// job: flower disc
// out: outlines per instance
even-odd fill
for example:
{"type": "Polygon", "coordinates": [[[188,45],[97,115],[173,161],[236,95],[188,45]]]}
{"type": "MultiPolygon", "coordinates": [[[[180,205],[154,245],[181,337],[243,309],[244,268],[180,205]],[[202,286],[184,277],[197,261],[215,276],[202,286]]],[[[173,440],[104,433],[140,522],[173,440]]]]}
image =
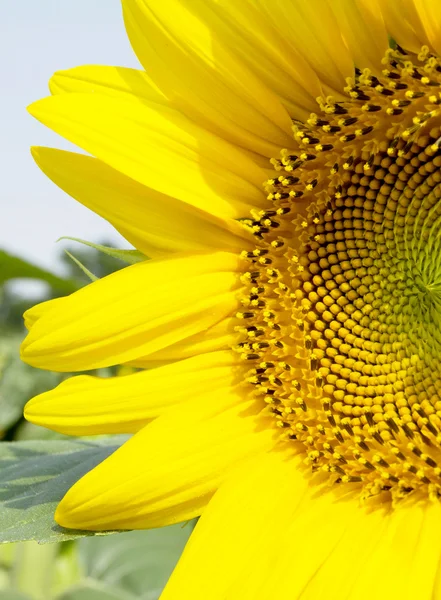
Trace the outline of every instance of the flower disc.
{"type": "Polygon", "coordinates": [[[248,379],[264,397],[286,437],[302,443],[312,468],[332,473],[334,482],[359,483],[365,498],[389,490],[394,500],[418,489],[435,496],[440,494],[441,384],[441,259],[440,224],[441,220],[440,61],[424,48],[418,56],[409,56],[399,48],[388,53],[381,79],[366,71],[357,73],[355,82],[348,82],[346,102],[321,101],[321,115],[312,115],[306,124],[294,123],[295,145],[272,162],[281,175],[267,183],[271,207],[256,214],[249,225],[259,242],[254,252],[243,253],[252,264],[245,278],[250,289],[240,316],[247,339],[239,347],[245,359],[254,363],[248,379]]]}

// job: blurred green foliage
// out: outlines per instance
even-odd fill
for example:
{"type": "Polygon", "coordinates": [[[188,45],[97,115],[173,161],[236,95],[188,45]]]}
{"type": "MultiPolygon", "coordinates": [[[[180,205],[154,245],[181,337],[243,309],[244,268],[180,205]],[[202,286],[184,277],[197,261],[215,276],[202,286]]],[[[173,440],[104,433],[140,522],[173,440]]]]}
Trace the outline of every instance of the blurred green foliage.
{"type": "MultiPolygon", "coordinates": [[[[37,370],[21,362],[19,358],[19,346],[25,334],[22,317],[23,312],[35,303],[74,292],[91,279],[87,272],[99,278],[145,258],[135,251],[115,251],[106,244],[89,246],[78,239],[83,245],[70,245],[67,250],[74,260],[65,252],[60,252],[60,263],[66,275],[59,276],[0,249],[0,441],[0,492],[0,541],[37,539],[41,541],[60,540],[87,535],[81,539],[39,545],[34,540],[0,544],[0,600],[156,600],[180,555],[193,526],[174,526],[158,530],[120,533],[104,536],[64,530],[53,523],[53,512],[57,502],[72,483],[106,456],[123,441],[120,436],[104,439],[75,440],[25,422],[22,416],[24,404],[33,396],[52,388],[69,375],[37,370]],[[43,282],[43,293],[38,297],[25,295],[15,281],[24,279],[43,282]]],[[[100,370],[99,375],[110,375],[112,370],[100,370]]]]}
{"type": "Polygon", "coordinates": [[[56,292],[63,294],[67,294],[75,291],[78,287],[78,282],[73,278],[68,277],[64,278],[55,275],[50,272],[35,265],[27,262],[20,258],[10,254],[3,250],[0,250],[0,285],[17,278],[36,279],[46,282],[56,292]]]}

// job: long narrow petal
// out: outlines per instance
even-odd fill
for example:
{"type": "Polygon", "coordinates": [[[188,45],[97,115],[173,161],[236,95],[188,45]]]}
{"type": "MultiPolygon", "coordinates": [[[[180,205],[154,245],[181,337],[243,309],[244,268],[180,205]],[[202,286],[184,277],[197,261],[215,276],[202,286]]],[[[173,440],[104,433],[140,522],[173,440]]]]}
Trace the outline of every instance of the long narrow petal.
{"type": "Polygon", "coordinates": [[[189,7],[169,1],[152,3],[145,0],[124,0],[123,4],[126,27],[132,45],[147,73],[175,107],[191,118],[231,142],[267,157],[275,156],[280,148],[291,144],[290,118],[277,97],[239,58],[235,48],[226,49],[214,38],[212,29],[202,22],[196,13],[201,2],[192,3],[189,7]]]}
{"type": "Polygon", "coordinates": [[[96,93],[143,102],[154,103],[165,106],[169,104],[165,96],[152,82],[144,71],[122,67],[95,65],[85,65],[70,69],[58,71],[52,76],[49,82],[49,90],[53,95],[68,93],[96,93]]]}
{"type": "Polygon", "coordinates": [[[32,150],[33,157],[40,168],[53,182],[75,199],[112,223],[128,241],[149,257],[159,257],[175,252],[198,252],[218,249],[235,250],[252,248],[252,242],[240,224],[230,219],[217,219],[207,213],[192,207],[185,203],[150,189],[113,169],[101,161],[85,155],[49,148],[38,147],[32,150]]]}
{"type": "Polygon", "coordinates": [[[439,55],[441,55],[441,6],[439,2],[431,0],[414,0],[415,7],[417,12],[424,32],[421,45],[427,44],[439,55]]]}
{"type": "MultiPolygon", "coordinates": [[[[206,110],[195,118],[195,108],[191,106],[186,110],[171,99],[166,97],[147,75],[144,71],[126,68],[95,65],[87,65],[56,72],[49,81],[50,90],[52,94],[78,93],[97,93],[117,98],[150,104],[154,103],[162,107],[179,108],[182,113],[206,129],[229,141],[239,147],[265,169],[268,165],[268,158],[278,154],[281,146],[285,146],[292,141],[288,121],[286,125],[287,134],[283,135],[277,127],[272,124],[273,133],[272,137],[263,139],[257,125],[255,131],[247,131],[239,120],[233,124],[225,115],[224,111],[220,111],[214,105],[213,109],[218,119],[207,118],[206,110]]],[[[167,73],[172,69],[174,65],[169,65],[167,73]]]]}
{"type": "Polygon", "coordinates": [[[237,329],[237,320],[229,316],[211,327],[203,331],[197,333],[151,354],[145,357],[140,357],[130,363],[133,367],[150,368],[163,364],[203,354],[230,349],[238,344],[244,336],[237,329]]]}
{"type": "MultiPolygon", "coordinates": [[[[197,0],[184,0],[177,6],[169,0],[156,5],[150,1],[127,2],[127,11],[144,18],[140,23],[146,38],[153,36],[157,39],[168,39],[169,45],[159,49],[161,55],[155,58],[165,60],[173,50],[171,44],[181,49],[182,60],[191,61],[193,70],[198,68],[209,76],[214,73],[227,89],[226,93],[236,93],[236,105],[241,97],[262,113],[270,115],[271,107],[281,106],[277,95],[296,117],[305,116],[315,108],[315,97],[321,93],[320,83],[316,74],[296,48],[289,45],[262,9],[255,3],[240,3],[224,0],[217,2],[197,0]],[[180,26],[185,21],[186,26],[180,26]]],[[[152,68],[152,60],[145,62],[149,47],[145,43],[142,48],[136,48],[144,57],[144,64],[149,73],[152,68]]],[[[163,81],[164,91],[174,82],[173,71],[168,80],[160,79],[160,75],[153,70],[155,80],[163,81]]],[[[290,12],[298,12],[294,9],[285,6],[285,20],[290,12]]],[[[276,5],[275,22],[282,15],[276,5]]],[[[216,106],[216,98],[212,96],[211,104],[216,106]]],[[[292,31],[289,38],[296,39],[292,31]]],[[[132,30],[128,23],[129,36],[132,30]]],[[[205,94],[201,88],[199,95],[205,94]]]]}
{"type": "Polygon", "coordinates": [[[369,68],[375,73],[381,72],[382,68],[381,60],[385,55],[388,45],[387,31],[380,8],[380,0],[327,0],[337,18],[344,40],[353,58],[355,64],[359,69],[369,68]]]}
{"type": "MultiPolygon", "coordinates": [[[[132,366],[142,368],[150,368],[200,355],[224,350],[228,350],[237,345],[242,338],[242,334],[237,329],[237,321],[229,316],[210,327],[143,357],[139,357],[128,362],[132,366]]],[[[55,300],[61,312],[65,298],[59,298],[43,302],[32,307],[24,313],[25,325],[29,331],[37,320],[48,313],[55,305],[55,300]]]]}
{"type": "Polygon", "coordinates": [[[70,371],[92,369],[126,362],[159,350],[212,326],[237,310],[240,267],[241,262],[237,255],[219,252],[212,254],[178,257],[166,260],[147,261],[133,265],[86,286],[44,312],[32,327],[22,346],[22,358],[34,366],[60,371],[70,371]]]}
{"type": "Polygon", "coordinates": [[[410,51],[417,53],[420,51],[422,43],[421,38],[423,34],[423,29],[417,13],[414,0],[380,0],[380,5],[384,20],[389,33],[398,44],[410,51]]]}
{"type": "Polygon", "coordinates": [[[243,380],[243,363],[237,364],[239,359],[232,350],[206,354],[154,369],[139,372],[129,375],[104,378],[81,375],[67,379],[54,389],[37,396],[28,402],[25,408],[25,416],[28,421],[68,435],[87,435],[136,432],[152,419],[157,417],[171,407],[194,398],[212,402],[213,389],[218,397],[223,393],[229,394],[231,389],[243,380]]]}
{"type": "MultiPolygon", "coordinates": [[[[299,461],[288,452],[275,451],[246,463],[226,480],[215,495],[197,525],[171,578],[160,600],[176,600],[189,597],[193,600],[213,600],[241,598],[235,587],[242,583],[241,588],[251,585],[253,591],[242,598],[266,598],[258,591],[263,581],[270,576],[269,569],[281,559],[286,550],[279,541],[302,502],[306,492],[307,483],[296,469],[299,461]],[[256,583],[251,580],[251,572],[256,572],[256,583]],[[203,567],[196,578],[196,570],[202,563],[203,567]]],[[[294,562],[287,574],[295,586],[294,562]]],[[[296,535],[292,540],[292,544],[301,543],[296,535]]],[[[266,597],[281,599],[275,594],[266,597]]],[[[298,596],[293,595],[292,600],[298,596]]]]}
{"type": "Polygon", "coordinates": [[[55,516],[58,523],[66,527],[95,530],[157,527],[189,519],[201,513],[209,499],[231,468],[241,461],[269,450],[275,442],[276,432],[271,428],[272,420],[258,415],[260,408],[254,400],[246,400],[242,394],[231,389],[229,393],[223,392],[216,398],[196,399],[175,408],[145,427],[106,460],[75,484],[60,503],[55,516]]]}
{"type": "MultiPolygon", "coordinates": [[[[354,66],[352,57],[341,36],[338,21],[327,3],[320,0],[299,0],[289,3],[284,0],[259,0],[254,3],[238,3],[233,0],[225,0],[222,10],[235,18],[246,31],[253,44],[271,60],[273,66],[262,76],[273,89],[277,90],[293,116],[301,119],[305,115],[296,111],[294,107],[299,88],[303,87],[309,92],[310,102],[304,105],[304,110],[316,111],[316,97],[328,91],[342,92],[345,85],[345,79],[353,73],[354,66]],[[287,81],[288,72],[292,78],[290,85],[286,90],[281,89],[280,83],[287,81]],[[281,79],[275,66],[285,71],[285,78],[281,79]],[[272,24],[272,32],[268,27],[272,24]]],[[[261,62],[253,67],[260,72],[265,63],[261,62]]],[[[252,52],[248,58],[254,61],[252,52]]]]}
{"type": "MultiPolygon", "coordinates": [[[[438,500],[430,500],[426,497],[419,499],[410,498],[387,516],[383,534],[374,548],[362,563],[359,562],[357,577],[351,588],[350,600],[369,600],[373,598],[386,599],[394,597],[423,600],[433,600],[436,593],[435,583],[441,551],[441,507],[438,500]],[[372,577],[372,573],[380,573],[386,563],[388,567],[385,577],[372,577]]],[[[362,546],[358,538],[369,534],[369,527],[374,525],[367,520],[358,530],[348,534],[341,544],[334,560],[334,569],[339,558],[349,565],[353,553],[348,549],[362,546]]],[[[323,572],[321,584],[323,589],[330,570],[323,572]]]]}
{"type": "Polygon", "coordinates": [[[433,50],[441,55],[441,6],[438,2],[431,0],[380,0],[381,9],[389,32],[395,41],[400,45],[407,50],[415,53],[419,53],[423,45],[427,45],[433,50]]]}
{"type": "Polygon", "coordinates": [[[60,306],[63,301],[63,297],[58,298],[54,298],[40,303],[33,306],[25,311],[23,315],[25,327],[30,330],[38,319],[44,314],[56,306],[60,306]]]}
{"type": "Polygon", "coordinates": [[[356,496],[333,493],[328,487],[320,490],[308,485],[308,479],[303,476],[300,460],[290,459],[273,451],[272,455],[236,471],[236,475],[222,485],[199,522],[161,600],[175,600],[188,596],[195,600],[211,599],[250,600],[257,598],[276,598],[280,600],[315,600],[319,598],[362,600],[397,598],[431,600],[441,547],[441,506],[436,502],[407,502],[393,510],[377,506],[362,508],[356,496]],[[202,573],[199,567],[203,556],[208,554],[211,561],[205,561],[202,573]]]}
{"type": "MultiPolygon", "coordinates": [[[[337,500],[329,505],[328,511],[316,506],[313,496],[303,513],[299,514],[292,527],[288,528],[291,539],[304,540],[304,543],[293,544],[285,553],[272,574],[265,583],[262,590],[263,594],[272,592],[281,600],[296,598],[308,600],[324,597],[332,599],[364,600],[398,598],[432,600],[433,586],[441,548],[441,505],[426,500],[421,502],[411,500],[394,509],[377,507],[365,510],[356,501],[344,502],[337,500]],[[283,575],[292,564],[296,564],[295,583],[283,575]],[[326,551],[322,553],[323,541],[326,551]],[[328,542],[329,532],[332,537],[328,542]]],[[[282,542],[286,545],[289,540],[286,536],[282,542]]]]}
{"type": "Polygon", "coordinates": [[[222,218],[237,218],[247,216],[253,206],[263,205],[266,200],[261,185],[266,178],[265,171],[256,165],[247,155],[228,143],[191,122],[176,111],[153,104],[148,105],[95,94],[66,94],[42,99],[29,107],[31,114],[50,128],[117,170],[146,186],[222,218]]]}

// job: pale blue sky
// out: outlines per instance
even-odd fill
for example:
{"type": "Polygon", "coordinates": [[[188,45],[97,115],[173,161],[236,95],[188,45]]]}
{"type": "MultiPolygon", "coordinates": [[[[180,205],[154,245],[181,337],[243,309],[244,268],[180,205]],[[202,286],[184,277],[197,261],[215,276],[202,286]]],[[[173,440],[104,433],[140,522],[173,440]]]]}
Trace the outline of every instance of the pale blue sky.
{"type": "Polygon", "coordinates": [[[0,136],[2,141],[0,163],[1,188],[0,193],[0,246],[25,258],[30,259],[42,266],[57,269],[56,255],[62,243],[54,244],[58,237],[65,235],[96,241],[105,238],[122,247],[127,245],[105,221],[81,206],[46,179],[33,162],[29,152],[30,145],[44,145],[72,149],[69,144],[37,122],[26,112],[26,106],[36,99],[48,95],[47,81],[54,71],[84,64],[107,64],[134,67],[139,66],[125,33],[119,0],[15,0],[11,2],[0,0],[0,73],[2,82],[0,96],[0,136]]]}

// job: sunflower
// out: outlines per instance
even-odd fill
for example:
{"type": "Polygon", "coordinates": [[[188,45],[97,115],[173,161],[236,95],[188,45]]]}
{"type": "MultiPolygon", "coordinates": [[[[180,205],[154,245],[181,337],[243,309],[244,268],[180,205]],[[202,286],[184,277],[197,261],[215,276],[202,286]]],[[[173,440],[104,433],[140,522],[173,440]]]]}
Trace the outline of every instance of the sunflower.
{"type": "Polygon", "coordinates": [[[147,259],[86,286],[70,296],[38,305],[24,315],[29,332],[21,350],[26,363],[65,373],[128,363],[138,368],[133,374],[107,379],[82,374],[29,401],[24,413],[30,421],[70,435],[134,433],[120,449],[76,483],[61,501],[55,519],[65,527],[93,530],[159,527],[202,515],[162,598],[202,600],[381,599],[441,599],[441,327],[441,3],[430,0],[218,0],[122,0],[129,40],[145,70],[90,65],[56,73],[50,81],[51,96],[30,106],[31,115],[87,152],[79,154],[47,148],[32,149],[37,164],[60,188],[113,224],[147,259]]]}

